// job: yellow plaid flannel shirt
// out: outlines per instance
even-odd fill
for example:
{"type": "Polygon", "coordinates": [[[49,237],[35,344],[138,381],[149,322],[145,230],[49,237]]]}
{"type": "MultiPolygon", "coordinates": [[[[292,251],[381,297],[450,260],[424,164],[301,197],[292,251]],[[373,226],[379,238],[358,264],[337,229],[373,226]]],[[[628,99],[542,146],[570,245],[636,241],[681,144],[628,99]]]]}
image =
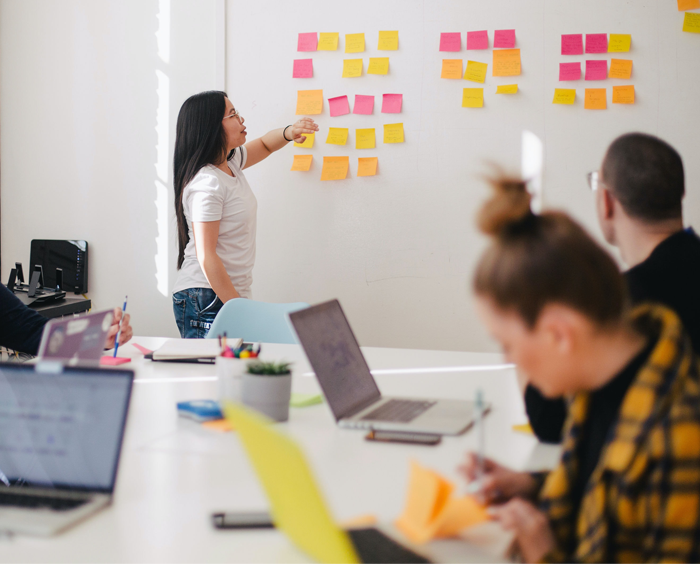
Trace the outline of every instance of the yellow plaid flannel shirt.
{"type": "Polygon", "coordinates": [[[658,339],[649,357],[628,390],[621,405],[619,418],[601,452],[599,461],[586,486],[578,515],[573,517],[570,490],[576,475],[578,463],[576,454],[577,440],[588,414],[589,393],[578,393],[572,397],[564,430],[563,451],[559,466],[548,475],[540,492],[540,508],[547,514],[558,546],[546,556],[546,561],[612,562],[698,562],[700,558],[700,367],[677,315],[668,308],[644,303],[631,313],[633,322],[646,334],[658,339]]]}

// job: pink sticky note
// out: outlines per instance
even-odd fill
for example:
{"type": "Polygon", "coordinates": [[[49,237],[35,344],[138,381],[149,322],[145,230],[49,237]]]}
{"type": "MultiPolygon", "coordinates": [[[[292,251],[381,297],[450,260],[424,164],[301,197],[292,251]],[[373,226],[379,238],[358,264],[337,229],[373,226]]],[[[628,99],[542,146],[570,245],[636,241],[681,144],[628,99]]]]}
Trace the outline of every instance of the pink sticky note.
{"type": "Polygon", "coordinates": [[[362,95],[355,95],[355,101],[353,109],[353,114],[359,114],[370,115],[373,113],[374,101],[374,96],[362,95]]]}
{"type": "Polygon", "coordinates": [[[607,78],[607,60],[587,60],[586,65],[585,80],[603,80],[607,78]]]}
{"type": "Polygon", "coordinates": [[[338,97],[328,99],[330,109],[330,113],[331,117],[337,117],[335,116],[345,115],[350,113],[349,105],[347,96],[340,96],[338,97]]]}
{"type": "Polygon", "coordinates": [[[488,32],[485,30],[481,31],[467,32],[467,50],[483,50],[489,48],[488,37],[488,32]]]}
{"type": "Polygon", "coordinates": [[[153,351],[137,343],[132,343],[132,345],[143,354],[145,355],[147,354],[151,354],[153,351]]]}
{"type": "Polygon", "coordinates": [[[317,33],[313,32],[314,33],[298,33],[298,44],[297,51],[301,51],[305,52],[310,51],[316,51],[317,49],[318,40],[317,33]]]}
{"type": "Polygon", "coordinates": [[[561,55],[579,55],[583,54],[583,38],[582,34],[571,34],[567,35],[561,35],[561,55]]]}
{"type": "Polygon", "coordinates": [[[494,37],[494,48],[515,48],[515,29],[510,30],[496,30],[494,37]]]}
{"type": "Polygon", "coordinates": [[[608,45],[608,41],[607,34],[586,34],[586,47],[585,52],[588,54],[607,53],[608,45]]]}
{"type": "Polygon", "coordinates": [[[384,94],[383,98],[382,108],[381,113],[401,113],[402,105],[402,94],[384,94]]]}
{"type": "Polygon", "coordinates": [[[573,62],[571,63],[560,63],[559,81],[565,81],[580,80],[581,76],[581,67],[580,62],[573,62]]]}
{"type": "Polygon", "coordinates": [[[105,355],[100,358],[100,365],[112,366],[116,366],[127,363],[131,362],[131,358],[109,356],[105,355]]]}
{"type": "Polygon", "coordinates": [[[440,38],[440,51],[444,51],[455,52],[461,50],[461,33],[441,33],[440,38]]]}
{"type": "Polygon", "coordinates": [[[293,78],[313,78],[313,66],[312,59],[298,59],[294,60],[293,71],[293,78]]]}

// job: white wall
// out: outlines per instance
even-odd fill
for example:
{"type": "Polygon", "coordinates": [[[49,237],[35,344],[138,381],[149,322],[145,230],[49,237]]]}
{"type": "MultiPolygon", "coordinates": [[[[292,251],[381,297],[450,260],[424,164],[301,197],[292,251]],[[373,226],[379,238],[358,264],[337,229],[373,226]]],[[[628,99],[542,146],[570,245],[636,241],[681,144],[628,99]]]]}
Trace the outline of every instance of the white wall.
{"type": "Polygon", "coordinates": [[[98,310],[120,305],[127,293],[136,334],[177,336],[169,293],[174,281],[176,253],[172,188],[172,151],[177,111],[188,95],[217,87],[216,0],[0,0],[0,86],[2,277],[5,281],[15,261],[22,261],[27,270],[31,238],[86,239],[89,244],[89,296],[98,310]]]}
{"type": "Polygon", "coordinates": [[[700,167],[698,138],[700,77],[700,36],[681,32],[683,15],[672,1],[586,0],[356,0],[350,4],[320,0],[275,1],[272,15],[269,2],[227,0],[227,85],[230,97],[245,119],[251,138],[293,121],[297,89],[324,89],[324,114],[315,117],[321,128],[313,150],[314,162],[311,173],[289,173],[293,154],[308,152],[290,147],[246,173],[259,199],[258,254],[253,287],[254,298],[269,301],[316,301],[339,297],[362,345],[475,350],[493,350],[493,345],[476,319],[469,288],[472,271],[485,242],[474,228],[474,216],[487,191],[477,177],[489,160],[519,171],[521,130],[528,129],[539,135],[545,142],[545,206],[565,208],[599,237],[585,174],[598,167],[607,145],[621,133],[636,129],[660,135],[676,146],[684,158],[687,174],[686,221],[700,228],[700,167]],[[609,110],[597,112],[583,110],[583,80],[575,84],[579,98],[575,108],[551,105],[554,89],[558,85],[558,62],[586,59],[560,57],[561,33],[632,33],[632,51],[622,58],[633,58],[637,105],[611,105],[611,86],[623,81],[607,80],[609,110]],[[486,107],[477,111],[460,108],[462,88],[477,84],[439,79],[441,58],[464,58],[491,63],[491,52],[464,51],[465,31],[487,29],[492,43],[494,30],[514,28],[522,55],[522,76],[512,78],[486,79],[486,107]],[[329,117],[327,97],[360,94],[375,94],[375,115],[329,117]],[[342,59],[362,57],[367,67],[368,56],[390,56],[390,75],[341,79],[342,59]],[[338,52],[297,53],[297,32],[340,32],[341,38],[338,52]],[[350,155],[350,180],[320,183],[322,156],[350,155]],[[404,121],[407,141],[402,145],[381,145],[381,124],[404,121]],[[404,93],[404,109],[401,115],[381,115],[377,104],[385,92],[404,93]],[[461,30],[464,50],[458,54],[438,52],[439,33],[461,30]],[[376,127],[377,150],[355,151],[354,128],[376,127]],[[368,50],[359,55],[344,55],[344,33],[365,32],[368,50]],[[399,29],[399,52],[377,52],[377,31],[399,29]],[[356,178],[357,156],[379,156],[379,177],[356,178]],[[350,143],[345,148],[323,144],[329,127],[350,127],[350,143]],[[314,79],[292,79],[292,60],[312,57],[314,79]],[[517,96],[494,96],[496,84],[519,83],[517,96]]]}

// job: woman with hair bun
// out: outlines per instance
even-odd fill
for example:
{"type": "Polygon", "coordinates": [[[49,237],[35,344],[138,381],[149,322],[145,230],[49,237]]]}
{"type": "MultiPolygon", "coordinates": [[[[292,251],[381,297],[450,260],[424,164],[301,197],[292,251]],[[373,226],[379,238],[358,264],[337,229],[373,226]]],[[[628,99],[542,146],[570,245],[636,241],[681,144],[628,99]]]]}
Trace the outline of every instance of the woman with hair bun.
{"type": "MultiPolygon", "coordinates": [[[[525,185],[520,180],[493,179],[494,195],[479,213],[478,226],[492,241],[478,263],[473,284],[479,315],[508,358],[547,398],[566,397],[569,403],[561,462],[552,472],[540,474],[514,472],[486,459],[478,496],[486,503],[493,504],[492,515],[515,534],[515,543],[524,561],[599,562],[700,561],[700,369],[677,315],[663,306],[645,305],[629,310],[623,280],[613,259],[566,214],[555,212],[533,215],[525,185]]],[[[475,455],[469,452],[461,471],[469,482],[480,476],[475,455]]]]}

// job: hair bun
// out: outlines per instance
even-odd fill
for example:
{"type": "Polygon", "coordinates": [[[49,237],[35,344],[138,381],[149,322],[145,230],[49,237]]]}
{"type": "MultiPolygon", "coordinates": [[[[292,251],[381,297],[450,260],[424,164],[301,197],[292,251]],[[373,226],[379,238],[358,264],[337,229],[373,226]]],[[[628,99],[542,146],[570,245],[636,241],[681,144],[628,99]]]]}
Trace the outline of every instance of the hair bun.
{"type": "Polygon", "coordinates": [[[494,191],[494,195],[483,205],[478,215],[477,224],[480,230],[487,235],[496,236],[500,235],[510,228],[534,216],[530,208],[531,196],[528,192],[524,181],[510,177],[500,176],[487,179],[494,191]]]}

